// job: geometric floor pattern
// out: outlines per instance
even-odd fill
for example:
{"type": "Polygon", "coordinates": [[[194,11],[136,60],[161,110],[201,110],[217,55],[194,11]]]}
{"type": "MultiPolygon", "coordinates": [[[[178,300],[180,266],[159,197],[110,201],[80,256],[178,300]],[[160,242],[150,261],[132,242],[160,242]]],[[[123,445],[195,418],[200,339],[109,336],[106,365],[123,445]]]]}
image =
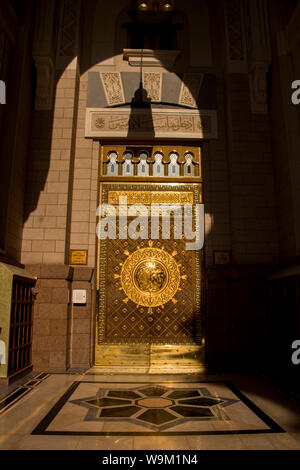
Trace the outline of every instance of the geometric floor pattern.
{"type": "Polygon", "coordinates": [[[40,435],[128,435],[194,435],[225,434],[250,434],[284,432],[277,424],[238,390],[227,382],[171,383],[111,383],[75,381],[34,430],[31,434],[40,435]]]}
{"type": "Polygon", "coordinates": [[[40,373],[32,377],[27,381],[24,385],[15,387],[8,393],[0,398],[0,415],[4,413],[12,406],[18,401],[35,388],[50,375],[46,373],[40,373]]]}

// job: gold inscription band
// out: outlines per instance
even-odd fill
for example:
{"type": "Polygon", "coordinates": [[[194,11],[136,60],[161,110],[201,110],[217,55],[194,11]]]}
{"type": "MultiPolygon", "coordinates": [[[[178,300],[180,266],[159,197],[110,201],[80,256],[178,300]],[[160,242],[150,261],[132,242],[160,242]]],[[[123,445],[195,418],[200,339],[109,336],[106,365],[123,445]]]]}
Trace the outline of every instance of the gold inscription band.
{"type": "Polygon", "coordinates": [[[146,205],[155,204],[193,204],[193,192],[182,192],[150,191],[143,192],[137,191],[108,191],[108,204],[116,205],[119,204],[119,197],[127,197],[127,205],[138,204],[142,204],[146,205]]]}

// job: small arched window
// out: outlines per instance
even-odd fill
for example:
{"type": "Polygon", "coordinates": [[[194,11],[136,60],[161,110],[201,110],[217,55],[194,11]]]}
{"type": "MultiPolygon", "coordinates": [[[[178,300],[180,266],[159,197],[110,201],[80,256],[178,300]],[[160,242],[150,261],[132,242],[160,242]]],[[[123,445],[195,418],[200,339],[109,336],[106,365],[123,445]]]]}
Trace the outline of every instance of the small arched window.
{"type": "Polygon", "coordinates": [[[164,175],[164,164],[162,163],[163,155],[163,154],[158,152],[158,153],[155,154],[155,161],[153,165],[153,176],[163,177],[164,175]]]}
{"type": "Polygon", "coordinates": [[[110,152],[109,157],[109,162],[107,165],[107,175],[109,176],[114,175],[118,175],[118,167],[117,158],[118,156],[116,152],[110,152]]]}
{"type": "Polygon", "coordinates": [[[178,154],[174,152],[170,154],[170,162],[168,166],[168,176],[171,177],[179,177],[180,175],[180,167],[178,161],[178,154]]]}
{"type": "Polygon", "coordinates": [[[148,176],[149,174],[149,165],[147,161],[148,155],[146,152],[141,152],[139,155],[139,160],[140,160],[138,164],[138,176],[148,176]]]}
{"type": "Polygon", "coordinates": [[[125,176],[133,176],[134,174],[134,166],[132,162],[132,156],[133,156],[131,152],[125,152],[123,156],[124,156],[124,160],[122,168],[122,175],[125,176]]]}
{"type": "Polygon", "coordinates": [[[184,172],[184,176],[194,176],[195,172],[193,161],[193,154],[191,153],[186,153],[185,156],[184,172]]]}

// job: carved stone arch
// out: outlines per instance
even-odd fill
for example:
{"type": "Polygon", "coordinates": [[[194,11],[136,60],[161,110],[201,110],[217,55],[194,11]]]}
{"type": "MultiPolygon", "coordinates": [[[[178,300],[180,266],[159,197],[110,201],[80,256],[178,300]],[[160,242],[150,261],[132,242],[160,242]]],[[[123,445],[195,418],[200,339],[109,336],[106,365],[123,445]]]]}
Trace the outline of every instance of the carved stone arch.
{"type": "Polygon", "coordinates": [[[179,157],[179,155],[177,152],[173,151],[169,154],[170,163],[168,165],[168,176],[171,177],[179,177],[180,175],[180,165],[178,161],[179,157]]]}

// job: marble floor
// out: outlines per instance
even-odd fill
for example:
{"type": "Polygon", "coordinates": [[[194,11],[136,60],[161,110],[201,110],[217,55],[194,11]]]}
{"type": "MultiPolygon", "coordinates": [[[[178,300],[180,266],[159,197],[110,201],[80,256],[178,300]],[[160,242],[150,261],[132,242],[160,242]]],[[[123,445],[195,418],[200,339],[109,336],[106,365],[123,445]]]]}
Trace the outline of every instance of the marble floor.
{"type": "Polygon", "coordinates": [[[283,450],[300,450],[300,406],[288,399],[263,380],[253,375],[241,374],[209,374],[202,371],[192,371],[175,374],[167,370],[165,374],[145,373],[140,370],[127,371],[121,374],[104,369],[94,368],[84,373],[35,375],[7,389],[0,387],[0,450],[95,450],[99,449],[122,450],[283,450]]]}

